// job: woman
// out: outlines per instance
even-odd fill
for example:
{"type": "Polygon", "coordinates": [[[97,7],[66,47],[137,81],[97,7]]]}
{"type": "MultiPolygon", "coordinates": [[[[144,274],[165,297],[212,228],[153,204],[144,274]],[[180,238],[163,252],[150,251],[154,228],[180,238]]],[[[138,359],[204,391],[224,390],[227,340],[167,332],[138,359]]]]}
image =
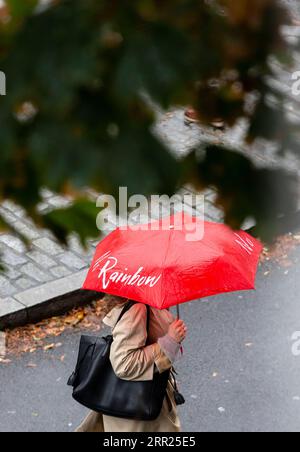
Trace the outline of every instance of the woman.
{"type": "MultiPolygon", "coordinates": [[[[171,313],[167,310],[150,309],[149,331],[147,335],[147,307],[140,303],[134,304],[124,315],[118,323],[118,320],[125,304],[129,300],[117,297],[107,296],[103,300],[116,305],[102,321],[112,329],[113,339],[110,356],[112,366],[117,376],[122,379],[132,381],[147,381],[152,379],[155,372],[163,372],[171,368],[180,353],[181,343],[186,337],[187,328],[182,320],[175,320],[171,313]]],[[[174,398],[174,389],[169,381],[166,396],[160,416],[154,421],[144,421],[130,420],[112,417],[93,412],[90,413],[77,430],[77,432],[180,432],[180,423],[174,398]]]]}

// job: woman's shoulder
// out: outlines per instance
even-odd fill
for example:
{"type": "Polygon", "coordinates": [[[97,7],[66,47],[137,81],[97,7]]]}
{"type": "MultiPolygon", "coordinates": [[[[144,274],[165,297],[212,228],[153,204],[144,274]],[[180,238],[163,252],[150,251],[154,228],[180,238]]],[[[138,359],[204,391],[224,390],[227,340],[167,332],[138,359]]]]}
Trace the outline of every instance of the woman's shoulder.
{"type": "Polygon", "coordinates": [[[116,306],[110,311],[108,313],[103,319],[103,323],[108,326],[111,327],[113,327],[116,323],[122,311],[123,307],[124,306],[116,306]]]}
{"type": "MultiPolygon", "coordinates": [[[[147,315],[147,309],[145,304],[136,302],[131,307],[123,316],[125,319],[131,317],[131,315],[134,319],[141,320],[142,320],[142,317],[147,315]]],[[[119,305],[111,310],[106,316],[103,320],[103,323],[108,326],[112,328],[114,328],[124,308],[124,305],[119,305]]]]}

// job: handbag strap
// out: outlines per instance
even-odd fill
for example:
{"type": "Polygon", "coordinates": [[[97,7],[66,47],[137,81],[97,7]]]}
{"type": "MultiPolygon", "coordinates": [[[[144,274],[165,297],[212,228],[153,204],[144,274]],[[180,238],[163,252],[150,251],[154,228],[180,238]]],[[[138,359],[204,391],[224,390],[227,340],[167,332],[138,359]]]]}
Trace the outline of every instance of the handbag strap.
{"type": "MultiPolygon", "coordinates": [[[[87,347],[81,360],[77,362],[76,367],[73,373],[69,379],[68,385],[73,386],[74,384],[75,379],[76,379],[79,372],[79,370],[87,355],[91,347],[95,347],[95,343],[92,343],[87,347]]],[[[135,301],[129,301],[124,307],[117,321],[117,324],[125,314],[136,303],[135,301]]],[[[150,306],[146,305],[147,309],[147,334],[149,330],[150,316],[150,306]]]]}
{"type": "MultiPolygon", "coordinates": [[[[125,314],[125,313],[129,311],[133,305],[137,304],[138,303],[134,301],[130,301],[128,302],[127,302],[122,311],[116,323],[117,324],[122,318],[125,314]]],[[[146,305],[147,311],[147,333],[149,332],[150,320],[150,306],[148,305],[146,305]]]]}

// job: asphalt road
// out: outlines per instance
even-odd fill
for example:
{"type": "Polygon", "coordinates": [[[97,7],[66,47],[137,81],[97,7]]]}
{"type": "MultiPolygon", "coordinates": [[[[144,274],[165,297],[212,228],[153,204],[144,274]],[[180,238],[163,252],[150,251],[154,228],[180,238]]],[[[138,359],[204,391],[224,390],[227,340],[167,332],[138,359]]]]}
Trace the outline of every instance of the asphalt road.
{"type": "MultiPolygon", "coordinates": [[[[256,292],[230,294],[188,304],[182,307],[182,316],[189,326],[189,336],[186,342],[184,356],[177,366],[182,390],[188,402],[180,410],[184,431],[235,432],[255,432],[300,431],[300,357],[292,354],[292,335],[300,329],[300,268],[298,264],[300,248],[293,254],[294,266],[288,270],[272,268],[269,275],[265,276],[266,266],[260,270],[256,292]]],[[[55,351],[37,353],[19,358],[9,365],[0,365],[0,432],[55,432],[72,431],[87,411],[73,401],[66,381],[74,366],[80,333],[65,333],[56,340],[64,345],[55,351]],[[35,363],[37,368],[27,367],[28,363],[35,363]],[[61,355],[65,355],[65,362],[60,361],[61,355]]]]}

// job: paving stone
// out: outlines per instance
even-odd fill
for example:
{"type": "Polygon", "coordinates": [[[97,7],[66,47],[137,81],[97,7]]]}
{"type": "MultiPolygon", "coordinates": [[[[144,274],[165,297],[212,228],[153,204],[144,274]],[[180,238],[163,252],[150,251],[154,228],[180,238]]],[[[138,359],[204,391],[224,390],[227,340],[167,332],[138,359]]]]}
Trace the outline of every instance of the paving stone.
{"type": "Polygon", "coordinates": [[[84,190],[84,194],[87,195],[90,200],[96,202],[99,196],[99,192],[98,194],[95,190],[87,188],[84,190]]]}
{"type": "Polygon", "coordinates": [[[214,205],[210,203],[206,203],[205,206],[205,216],[209,217],[212,220],[218,222],[224,221],[224,212],[216,207],[214,205]]]}
{"type": "Polygon", "coordinates": [[[58,266],[53,268],[50,271],[53,276],[57,279],[62,278],[71,274],[72,272],[73,271],[64,266],[58,266]]]}
{"type": "Polygon", "coordinates": [[[96,239],[98,240],[91,240],[90,245],[95,248],[96,248],[99,243],[101,239],[100,240],[96,239]]]}
{"type": "Polygon", "coordinates": [[[246,230],[247,230],[254,227],[256,224],[256,222],[254,218],[250,219],[252,218],[247,218],[244,222],[241,229],[246,230]]]}
{"type": "Polygon", "coordinates": [[[85,267],[86,267],[86,263],[81,259],[71,252],[65,252],[60,258],[61,263],[62,263],[66,266],[75,269],[80,270],[85,267]]]}
{"type": "Polygon", "coordinates": [[[7,200],[2,203],[2,205],[3,207],[11,212],[11,213],[20,218],[25,218],[26,214],[25,210],[11,201],[9,200],[7,200]]]}
{"type": "Polygon", "coordinates": [[[193,207],[186,205],[181,204],[183,203],[179,203],[175,205],[174,209],[174,213],[180,213],[184,211],[188,214],[192,216],[194,216],[196,213],[195,209],[193,207]]]}
{"type": "Polygon", "coordinates": [[[282,3],[286,5],[290,10],[292,14],[296,16],[300,16],[300,4],[299,0],[282,0],[282,3]]]}
{"type": "Polygon", "coordinates": [[[71,251],[73,251],[78,254],[81,255],[82,255],[86,252],[81,244],[79,239],[76,234],[72,234],[69,238],[68,241],[68,245],[71,251]]]}
{"type": "Polygon", "coordinates": [[[158,221],[154,218],[151,219],[148,214],[142,214],[138,215],[133,215],[130,219],[129,225],[140,225],[147,224],[151,222],[155,222],[158,221]]]}
{"type": "Polygon", "coordinates": [[[0,214],[4,220],[5,220],[11,224],[13,224],[17,219],[17,217],[15,216],[10,212],[5,209],[1,206],[0,207],[0,214]]]}
{"type": "Polygon", "coordinates": [[[17,312],[22,309],[24,309],[24,305],[23,305],[19,302],[13,299],[14,298],[6,297],[8,298],[4,298],[0,299],[0,318],[7,315],[17,312]]]}
{"type": "Polygon", "coordinates": [[[0,241],[9,247],[20,253],[25,253],[27,249],[23,242],[17,237],[7,234],[4,234],[0,235],[0,241]]]}
{"type": "Polygon", "coordinates": [[[207,189],[200,192],[198,192],[191,186],[185,186],[177,192],[181,197],[185,197],[184,201],[188,205],[193,207],[197,205],[197,202],[199,205],[201,209],[204,201],[205,203],[209,202],[213,203],[217,199],[217,194],[215,190],[211,189],[207,189]]]}
{"type": "Polygon", "coordinates": [[[81,288],[83,284],[87,274],[87,269],[82,271],[78,272],[64,278],[59,279],[22,292],[15,295],[16,300],[28,307],[37,305],[41,303],[46,300],[50,300],[57,297],[67,293],[72,292],[81,288]]]}
{"type": "Polygon", "coordinates": [[[214,203],[217,197],[217,193],[216,191],[212,189],[207,189],[209,190],[205,190],[203,193],[205,200],[205,202],[211,201],[209,202],[214,203]]]}
{"type": "Polygon", "coordinates": [[[8,280],[13,281],[17,279],[17,278],[21,276],[21,273],[15,268],[10,266],[6,266],[5,270],[3,274],[8,280]]]}
{"type": "Polygon", "coordinates": [[[1,275],[0,276],[0,297],[6,297],[6,296],[15,294],[17,292],[17,288],[5,277],[1,275]]]}
{"type": "Polygon", "coordinates": [[[27,263],[26,265],[22,266],[21,271],[22,273],[39,282],[46,282],[50,280],[51,280],[51,275],[41,270],[35,265],[31,263],[27,263]]]}
{"type": "Polygon", "coordinates": [[[61,196],[56,196],[49,198],[48,201],[51,206],[57,209],[59,209],[69,207],[72,203],[73,202],[69,199],[65,198],[61,196]]]}
{"type": "Polygon", "coordinates": [[[152,203],[151,205],[151,209],[149,217],[152,219],[157,219],[157,220],[169,215],[170,213],[170,208],[168,208],[169,206],[168,207],[162,204],[160,205],[157,203],[152,203]]]}
{"type": "Polygon", "coordinates": [[[44,237],[45,238],[40,238],[36,240],[33,242],[34,246],[35,246],[44,252],[52,256],[54,256],[64,252],[64,250],[62,247],[52,240],[48,238],[44,237]]]}
{"type": "Polygon", "coordinates": [[[181,158],[185,157],[190,151],[190,149],[198,144],[200,140],[199,137],[199,127],[187,127],[184,122],[184,110],[182,109],[178,110],[178,109],[169,113],[163,117],[158,117],[160,119],[154,128],[154,132],[166,143],[175,154],[177,156],[181,158]]]}
{"type": "Polygon", "coordinates": [[[115,223],[109,222],[111,221],[106,221],[105,223],[105,227],[104,224],[99,232],[99,235],[103,234],[106,235],[106,234],[111,232],[115,230],[116,228],[116,227],[115,223]]]}
{"type": "Polygon", "coordinates": [[[44,269],[48,269],[56,265],[56,263],[53,259],[39,251],[38,251],[35,250],[28,253],[27,252],[27,256],[40,266],[44,268],[44,269]]]}
{"type": "Polygon", "coordinates": [[[38,203],[37,210],[39,214],[45,214],[54,209],[50,207],[48,203],[44,202],[39,204],[38,203]]]}
{"type": "Polygon", "coordinates": [[[8,265],[15,266],[23,264],[27,262],[27,260],[25,256],[24,255],[20,255],[8,248],[6,247],[4,250],[0,245],[0,250],[1,250],[3,254],[2,254],[1,258],[4,263],[8,265]]]}
{"type": "Polygon", "coordinates": [[[47,199],[53,197],[54,195],[54,193],[46,188],[43,188],[41,191],[41,195],[43,199],[47,199]]]}
{"type": "Polygon", "coordinates": [[[20,289],[22,290],[22,291],[30,288],[36,286],[36,281],[33,280],[29,278],[21,277],[23,278],[20,278],[15,281],[15,285],[20,289]]]}
{"type": "Polygon", "coordinates": [[[36,239],[40,236],[39,232],[37,230],[30,227],[25,223],[19,220],[18,221],[14,223],[14,226],[17,231],[30,241],[36,239]]]}
{"type": "Polygon", "coordinates": [[[183,195],[182,200],[184,201],[181,203],[190,207],[196,208],[201,209],[205,203],[205,199],[204,195],[200,194],[197,197],[196,194],[192,195],[191,193],[187,193],[183,195]]]}
{"type": "MultiPolygon", "coordinates": [[[[93,257],[95,253],[96,250],[96,246],[90,246],[85,255],[85,260],[88,265],[90,264],[93,257]]],[[[104,237],[102,234],[99,239],[97,244],[99,244],[100,242],[104,237]]]]}

